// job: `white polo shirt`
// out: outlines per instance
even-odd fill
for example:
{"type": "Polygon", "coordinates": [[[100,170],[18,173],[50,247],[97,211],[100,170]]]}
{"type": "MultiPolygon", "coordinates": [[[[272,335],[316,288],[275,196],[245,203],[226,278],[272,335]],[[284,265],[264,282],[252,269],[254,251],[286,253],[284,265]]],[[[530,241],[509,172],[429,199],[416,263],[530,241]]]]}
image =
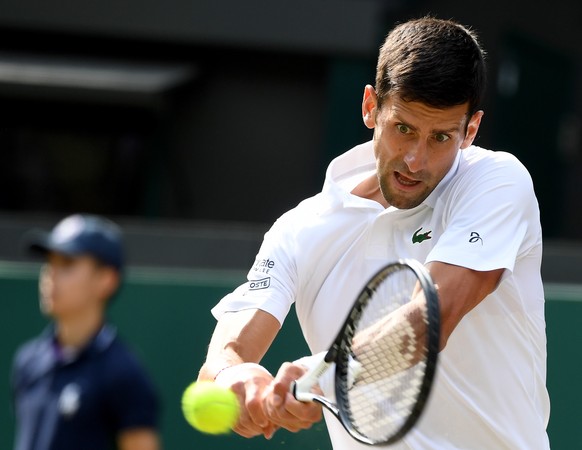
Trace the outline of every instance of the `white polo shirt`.
{"type": "MultiPolygon", "coordinates": [[[[304,336],[312,352],[324,351],[330,346],[358,293],[369,277],[385,263],[401,258],[413,258],[423,262],[440,261],[480,271],[506,269],[499,287],[461,320],[440,356],[436,380],[426,409],[416,427],[391,449],[497,449],[548,449],[547,425],[549,416],[549,400],[546,388],[546,347],[543,288],[540,274],[542,240],[538,206],[529,173],[514,156],[473,146],[459,152],[450,171],[423,203],[410,210],[386,209],[376,202],[355,196],[350,193],[357,184],[376,171],[372,142],[358,146],[335,159],[329,166],[322,192],[304,201],[278,219],[266,235],[246,283],[224,298],[212,311],[217,319],[223,312],[257,308],[273,314],[282,324],[294,301],[304,336]]],[[[326,420],[334,450],[368,449],[349,437],[337,420],[326,412],[326,420]]]]}

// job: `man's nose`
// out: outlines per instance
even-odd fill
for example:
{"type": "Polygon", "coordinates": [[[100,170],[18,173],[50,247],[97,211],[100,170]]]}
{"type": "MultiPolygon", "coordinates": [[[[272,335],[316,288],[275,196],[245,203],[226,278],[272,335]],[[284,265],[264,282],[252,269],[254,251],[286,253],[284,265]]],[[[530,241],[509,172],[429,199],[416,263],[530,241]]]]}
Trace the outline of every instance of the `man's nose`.
{"type": "Polygon", "coordinates": [[[418,140],[413,143],[407,148],[403,159],[408,168],[411,173],[415,173],[420,171],[425,168],[427,156],[427,149],[426,143],[420,140],[418,140]]]}

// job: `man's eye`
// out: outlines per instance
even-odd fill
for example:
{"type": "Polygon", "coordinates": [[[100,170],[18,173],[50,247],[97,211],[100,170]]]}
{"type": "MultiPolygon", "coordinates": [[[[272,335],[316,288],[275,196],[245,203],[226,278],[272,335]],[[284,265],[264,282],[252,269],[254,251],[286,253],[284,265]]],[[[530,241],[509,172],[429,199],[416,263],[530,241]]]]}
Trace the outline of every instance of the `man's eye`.
{"type": "Polygon", "coordinates": [[[407,134],[410,132],[410,128],[407,126],[402,124],[398,124],[397,127],[398,131],[403,134],[407,134]]]}
{"type": "Polygon", "coordinates": [[[440,143],[448,141],[451,138],[448,135],[439,133],[435,135],[435,140],[440,143]]]}

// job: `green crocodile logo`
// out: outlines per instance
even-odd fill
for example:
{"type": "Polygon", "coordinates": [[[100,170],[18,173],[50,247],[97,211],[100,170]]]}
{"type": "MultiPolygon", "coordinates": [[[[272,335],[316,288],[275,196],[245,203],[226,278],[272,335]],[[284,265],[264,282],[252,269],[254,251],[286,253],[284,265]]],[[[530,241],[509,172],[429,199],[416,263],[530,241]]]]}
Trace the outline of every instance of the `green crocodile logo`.
{"type": "Polygon", "coordinates": [[[426,232],[419,234],[422,229],[422,227],[415,231],[415,232],[412,237],[412,242],[413,244],[417,243],[421,243],[424,241],[432,238],[429,234],[433,231],[430,230],[426,232]]]}

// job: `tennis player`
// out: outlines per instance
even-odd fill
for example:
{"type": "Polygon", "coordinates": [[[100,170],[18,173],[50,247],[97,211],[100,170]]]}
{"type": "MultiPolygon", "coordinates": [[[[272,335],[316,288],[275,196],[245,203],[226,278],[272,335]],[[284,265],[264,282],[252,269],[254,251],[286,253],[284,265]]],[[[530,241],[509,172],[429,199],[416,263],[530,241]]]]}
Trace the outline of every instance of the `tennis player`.
{"type": "Polygon", "coordinates": [[[21,347],[16,354],[12,370],[12,387],[16,419],[15,450],[104,450],[114,448],[121,450],[158,450],[158,401],[156,392],[145,370],[117,335],[115,328],[106,322],[106,308],[120,286],[123,264],[122,231],[112,222],[102,217],[89,215],[73,215],[64,219],[49,233],[43,232],[28,237],[30,248],[46,257],[39,280],[41,310],[53,319],[53,323],[39,336],[21,347]]]}
{"type": "MultiPolygon", "coordinates": [[[[317,404],[296,402],[288,392],[290,383],[306,370],[294,363],[284,363],[274,377],[259,364],[282,325],[293,302],[305,339],[313,353],[328,349],[362,285],[383,264],[401,258],[414,258],[425,264],[439,288],[442,328],[440,363],[429,402],[416,427],[391,449],[548,449],[549,400],[546,388],[546,348],[543,287],[540,275],[542,240],[538,206],[530,176],[522,164],[511,154],[487,150],[473,145],[484,113],[480,108],[485,86],[484,53],[474,33],[456,22],[424,17],[398,25],[388,35],[379,54],[375,87],[369,85],[364,88],[362,111],[364,125],[374,130],[373,140],[353,148],[330,163],[322,191],[282,216],[266,235],[246,283],[221,300],[212,312],[218,320],[200,376],[232,387],[245,407],[235,431],[244,436],[263,435],[269,439],[279,426],[294,431],[307,428],[320,419],[321,411],[317,404]]],[[[334,450],[352,450],[369,448],[352,440],[331,414],[327,424],[334,450]]]]}

